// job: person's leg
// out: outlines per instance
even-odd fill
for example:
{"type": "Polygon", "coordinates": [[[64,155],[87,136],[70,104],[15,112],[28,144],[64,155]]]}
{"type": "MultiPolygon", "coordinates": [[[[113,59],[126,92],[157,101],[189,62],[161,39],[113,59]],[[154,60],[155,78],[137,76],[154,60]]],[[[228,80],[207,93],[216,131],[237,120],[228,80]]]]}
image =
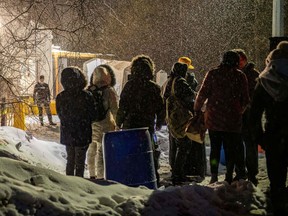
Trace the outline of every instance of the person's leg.
{"type": "Polygon", "coordinates": [[[43,111],[42,104],[38,103],[37,104],[39,114],[39,118],[41,126],[45,125],[44,124],[43,117],[43,111]]]}
{"type": "Polygon", "coordinates": [[[199,161],[198,161],[197,146],[198,144],[195,142],[191,140],[190,139],[191,144],[190,151],[188,155],[187,156],[186,162],[184,168],[184,173],[188,176],[194,176],[199,174],[196,169],[197,169],[197,165],[199,161]]]}
{"type": "Polygon", "coordinates": [[[101,178],[100,179],[104,178],[104,166],[103,149],[102,145],[103,133],[103,127],[102,127],[98,124],[94,124],[96,125],[93,125],[93,133],[94,139],[97,143],[96,156],[96,164],[97,178],[101,178]]]}
{"type": "Polygon", "coordinates": [[[193,142],[195,145],[195,162],[196,174],[203,178],[205,177],[206,167],[206,151],[204,142],[203,144],[195,142],[193,142]]]}
{"type": "Polygon", "coordinates": [[[70,175],[74,176],[75,162],[75,148],[74,146],[66,145],[67,160],[66,169],[66,175],[70,175]]]}
{"type": "Polygon", "coordinates": [[[46,101],[45,100],[44,106],[48,119],[50,125],[56,125],[53,121],[51,112],[50,107],[50,103],[46,101]]]}
{"type": "Polygon", "coordinates": [[[187,159],[187,155],[189,154],[191,147],[191,142],[187,137],[183,137],[185,138],[177,139],[177,149],[175,161],[172,172],[172,180],[174,184],[180,183],[185,180],[185,178],[184,167],[187,159]]]}
{"type": "Polygon", "coordinates": [[[233,179],[233,175],[235,164],[236,159],[235,158],[235,150],[236,146],[233,142],[233,134],[231,133],[225,132],[227,133],[224,133],[223,141],[223,145],[225,156],[226,168],[225,181],[227,181],[230,185],[233,179]]]}
{"type": "Polygon", "coordinates": [[[258,173],[258,144],[252,140],[251,134],[245,134],[247,133],[243,134],[242,134],[245,146],[246,158],[245,160],[246,164],[248,180],[252,182],[255,185],[259,184],[258,183],[256,176],[258,173]]]}
{"type": "Polygon", "coordinates": [[[220,158],[221,147],[223,140],[223,136],[222,132],[210,130],[209,129],[210,147],[210,162],[211,178],[210,183],[214,183],[214,182],[218,181],[218,170],[220,158]]]}
{"type": "Polygon", "coordinates": [[[97,146],[97,142],[96,142],[92,140],[92,142],[89,146],[87,154],[87,159],[89,174],[91,179],[96,178],[96,166],[95,168],[96,162],[96,156],[97,146]]]}
{"type": "Polygon", "coordinates": [[[176,139],[172,136],[170,132],[169,133],[169,162],[171,169],[172,172],[175,161],[175,158],[177,150],[177,143],[176,139]]]}
{"type": "Polygon", "coordinates": [[[81,146],[81,147],[79,146],[75,147],[75,163],[76,171],[75,175],[81,177],[85,176],[84,175],[85,166],[86,154],[87,151],[89,146],[88,145],[86,146],[81,146]]]}
{"type": "Polygon", "coordinates": [[[240,133],[235,133],[225,132],[223,143],[224,150],[225,154],[226,164],[226,175],[225,180],[229,183],[231,183],[233,179],[233,172],[236,165],[237,165],[237,179],[234,180],[244,179],[245,175],[245,171],[244,152],[244,148],[241,135],[240,133]]]}
{"type": "Polygon", "coordinates": [[[283,143],[278,136],[272,136],[266,139],[268,139],[266,150],[265,149],[267,167],[267,171],[270,182],[270,187],[271,199],[274,215],[286,215],[288,212],[285,212],[285,201],[284,197],[287,196],[286,182],[287,176],[287,156],[288,152],[287,148],[287,144],[283,143]]]}
{"type": "Polygon", "coordinates": [[[96,166],[97,174],[97,178],[101,178],[100,179],[104,178],[104,162],[103,155],[102,142],[99,142],[98,140],[97,145],[97,149],[96,166]]]}
{"type": "Polygon", "coordinates": [[[245,179],[247,178],[246,174],[245,159],[245,147],[243,142],[242,135],[239,133],[233,133],[232,136],[232,143],[234,143],[236,152],[234,152],[235,158],[235,163],[234,168],[237,167],[237,169],[235,169],[236,175],[234,179],[235,180],[245,179]]]}
{"type": "Polygon", "coordinates": [[[161,152],[159,146],[157,142],[157,138],[156,134],[150,131],[149,130],[151,141],[153,153],[153,158],[155,173],[156,178],[157,182],[157,187],[161,186],[160,185],[160,176],[158,170],[160,167],[159,160],[161,152]]]}
{"type": "Polygon", "coordinates": [[[155,149],[153,152],[153,156],[154,164],[155,172],[157,183],[158,188],[160,185],[160,176],[158,170],[160,168],[159,161],[160,155],[161,153],[159,149],[155,149]]]}
{"type": "Polygon", "coordinates": [[[90,178],[96,178],[96,166],[97,148],[97,134],[99,129],[98,128],[95,122],[94,124],[93,122],[92,127],[92,141],[90,145],[89,146],[87,154],[87,159],[88,167],[90,178]]]}

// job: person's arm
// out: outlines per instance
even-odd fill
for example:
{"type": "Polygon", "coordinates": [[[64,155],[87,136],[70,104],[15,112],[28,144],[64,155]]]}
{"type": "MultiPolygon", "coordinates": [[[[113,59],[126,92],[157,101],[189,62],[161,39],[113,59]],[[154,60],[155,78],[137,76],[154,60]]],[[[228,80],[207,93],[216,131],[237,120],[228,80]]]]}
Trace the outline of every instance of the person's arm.
{"type": "Polygon", "coordinates": [[[264,89],[259,82],[258,84],[257,82],[255,89],[253,98],[251,104],[249,119],[248,121],[250,126],[251,134],[253,139],[257,144],[261,145],[264,150],[265,147],[263,141],[263,135],[264,131],[262,125],[262,116],[265,109],[265,103],[266,105],[265,98],[267,95],[264,94],[266,93],[264,89]]]}
{"type": "Polygon", "coordinates": [[[62,116],[62,111],[60,101],[59,95],[57,95],[55,100],[56,106],[56,111],[58,116],[61,122],[62,116]]]}
{"type": "Polygon", "coordinates": [[[244,73],[240,74],[242,75],[242,82],[241,80],[242,86],[242,93],[241,97],[242,107],[242,112],[243,114],[245,110],[250,101],[249,95],[249,91],[248,82],[246,75],[244,73]]]}
{"type": "Polygon", "coordinates": [[[47,86],[47,98],[50,103],[51,100],[51,94],[50,89],[48,83],[47,86]]]}
{"type": "Polygon", "coordinates": [[[165,121],[166,112],[164,100],[161,95],[161,91],[160,88],[156,90],[156,100],[157,104],[155,104],[156,106],[156,114],[157,118],[156,125],[156,130],[160,130],[165,121]]]}
{"type": "Polygon", "coordinates": [[[36,96],[37,98],[38,84],[35,84],[33,94],[33,98],[35,104],[36,102],[36,98],[37,100],[36,96]]]}
{"type": "Polygon", "coordinates": [[[189,85],[186,81],[185,79],[181,78],[182,79],[177,79],[175,83],[175,96],[179,98],[184,102],[183,105],[192,112],[194,112],[193,106],[194,108],[194,102],[195,94],[191,87],[189,85]]]}
{"type": "Polygon", "coordinates": [[[124,87],[121,93],[120,98],[119,104],[119,108],[117,112],[116,119],[116,126],[120,128],[124,122],[125,118],[127,114],[127,110],[129,105],[129,97],[131,97],[131,93],[129,89],[129,82],[127,82],[124,87]]]}
{"type": "Polygon", "coordinates": [[[116,119],[116,118],[119,106],[118,103],[119,105],[118,99],[119,101],[117,94],[115,90],[111,87],[112,88],[108,88],[109,94],[109,108],[111,112],[114,119],[115,121],[116,119]]]}
{"type": "Polygon", "coordinates": [[[200,112],[203,105],[206,100],[210,95],[211,89],[210,90],[211,86],[210,85],[213,79],[213,75],[212,77],[211,72],[208,72],[205,77],[199,90],[194,103],[194,111],[195,113],[199,113],[200,112]]]}

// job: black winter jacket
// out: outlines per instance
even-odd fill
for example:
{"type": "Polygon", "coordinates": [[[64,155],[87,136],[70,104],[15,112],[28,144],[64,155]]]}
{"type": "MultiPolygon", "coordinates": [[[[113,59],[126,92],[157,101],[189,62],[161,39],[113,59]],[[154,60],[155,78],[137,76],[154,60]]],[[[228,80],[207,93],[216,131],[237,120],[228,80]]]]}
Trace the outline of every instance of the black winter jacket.
{"type": "Polygon", "coordinates": [[[123,124],[122,128],[127,129],[132,128],[149,127],[150,134],[156,130],[154,129],[155,123],[159,128],[164,123],[165,119],[165,114],[164,103],[161,94],[160,86],[159,86],[154,82],[150,80],[138,78],[134,77],[125,84],[120,96],[119,107],[116,119],[116,123],[119,127],[123,124]]]}
{"type": "Polygon", "coordinates": [[[185,79],[180,76],[175,76],[171,75],[169,79],[167,85],[165,89],[164,95],[163,97],[166,104],[166,102],[167,98],[171,95],[172,89],[172,83],[175,77],[176,79],[174,87],[175,96],[181,100],[182,102],[183,100],[183,106],[185,107],[193,113],[194,113],[193,106],[194,108],[194,103],[195,93],[189,85],[185,79]]]}
{"type": "Polygon", "coordinates": [[[284,145],[288,145],[288,97],[283,101],[275,101],[262,86],[261,83],[257,83],[254,93],[253,100],[251,106],[250,115],[251,133],[254,138],[254,140],[264,148],[268,145],[273,145],[274,142],[280,142],[284,145]],[[265,112],[264,129],[262,123],[262,114],[265,112]]]}
{"type": "Polygon", "coordinates": [[[96,117],[96,112],[94,104],[94,100],[92,94],[84,90],[79,89],[68,89],[63,91],[57,95],[56,100],[56,107],[57,113],[61,122],[60,131],[61,129],[60,143],[67,145],[80,146],[85,146],[91,143],[92,134],[92,130],[91,126],[92,122],[96,117]]]}
{"type": "MultiPolygon", "coordinates": [[[[257,81],[256,81],[259,76],[259,72],[255,69],[255,67],[254,63],[248,63],[242,70],[242,71],[246,76],[248,83],[248,89],[249,93],[250,101],[252,100],[254,91],[257,81]]],[[[242,117],[243,119],[242,132],[246,134],[249,133],[250,133],[249,128],[249,120],[250,110],[250,106],[247,106],[247,107],[242,117]]]]}

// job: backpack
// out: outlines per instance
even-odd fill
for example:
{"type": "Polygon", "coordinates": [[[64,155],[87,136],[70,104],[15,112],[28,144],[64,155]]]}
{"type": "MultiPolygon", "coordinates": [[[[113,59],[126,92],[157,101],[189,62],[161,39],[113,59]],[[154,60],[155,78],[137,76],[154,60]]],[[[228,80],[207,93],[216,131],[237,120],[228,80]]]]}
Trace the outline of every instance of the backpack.
{"type": "Polygon", "coordinates": [[[183,106],[183,102],[178,98],[175,95],[175,83],[177,78],[174,78],[173,82],[172,83],[171,95],[167,98],[166,103],[166,120],[168,128],[171,134],[174,138],[184,138],[186,135],[186,129],[189,123],[189,121],[192,117],[193,116],[191,112],[186,108],[183,106]]]}
{"type": "Polygon", "coordinates": [[[98,88],[97,86],[93,86],[89,88],[89,90],[92,94],[94,99],[94,103],[96,108],[97,113],[96,114],[96,119],[93,121],[98,122],[104,120],[106,117],[107,112],[109,108],[105,109],[103,102],[104,102],[103,95],[103,91],[109,86],[105,86],[98,88]]]}

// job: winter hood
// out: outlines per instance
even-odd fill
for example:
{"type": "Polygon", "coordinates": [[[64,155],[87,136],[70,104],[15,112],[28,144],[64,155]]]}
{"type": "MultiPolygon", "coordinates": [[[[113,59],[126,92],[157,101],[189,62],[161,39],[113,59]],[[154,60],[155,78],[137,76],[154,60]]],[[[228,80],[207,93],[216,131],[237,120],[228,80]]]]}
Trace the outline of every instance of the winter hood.
{"type": "Polygon", "coordinates": [[[132,59],[131,66],[131,72],[132,78],[135,78],[139,80],[146,80],[144,81],[152,80],[154,75],[154,67],[155,69],[154,63],[150,57],[148,56],[142,55],[138,55],[132,59]]]}
{"type": "Polygon", "coordinates": [[[264,70],[259,76],[260,83],[261,83],[264,88],[268,93],[271,96],[277,101],[283,101],[288,98],[288,59],[286,58],[281,58],[283,59],[279,59],[271,60],[264,70]]]}
{"type": "Polygon", "coordinates": [[[91,84],[96,86],[100,88],[100,87],[107,86],[114,86],[116,81],[115,80],[115,74],[110,66],[106,65],[101,65],[97,67],[96,67],[92,75],[92,77],[91,84]]]}
{"type": "Polygon", "coordinates": [[[87,83],[86,79],[84,75],[80,69],[76,67],[68,67],[64,69],[63,70],[61,74],[61,83],[64,89],[64,90],[73,89],[84,89],[87,83]]]}
{"type": "Polygon", "coordinates": [[[187,73],[188,68],[187,64],[176,62],[173,66],[171,70],[171,74],[173,77],[182,76],[180,77],[185,78],[187,73]]]}

